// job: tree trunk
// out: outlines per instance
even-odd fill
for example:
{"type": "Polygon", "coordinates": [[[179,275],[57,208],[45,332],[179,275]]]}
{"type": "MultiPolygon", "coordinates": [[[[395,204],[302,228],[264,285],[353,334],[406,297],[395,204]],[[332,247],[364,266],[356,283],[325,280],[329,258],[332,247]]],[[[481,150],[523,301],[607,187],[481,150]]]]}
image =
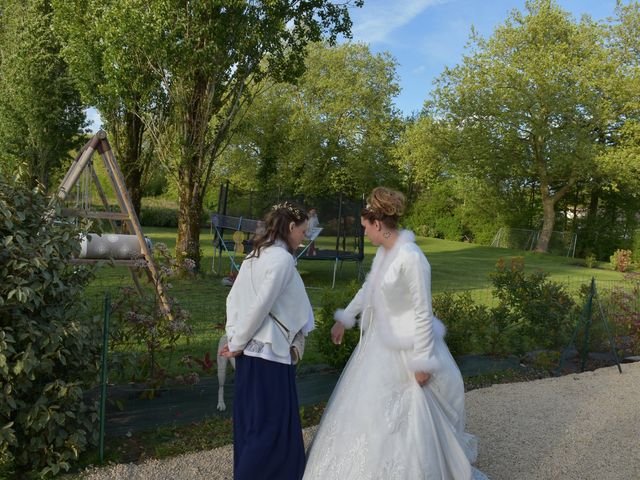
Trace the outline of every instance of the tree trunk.
{"type": "Polygon", "coordinates": [[[543,205],[543,223],[542,230],[538,238],[535,251],[544,253],[548,252],[549,245],[555,222],[555,202],[553,197],[548,196],[542,199],[543,205]]]}
{"type": "Polygon", "coordinates": [[[200,265],[200,249],[199,245],[200,227],[200,221],[202,206],[202,192],[200,187],[192,181],[196,172],[197,160],[193,158],[193,163],[185,163],[180,169],[179,186],[178,184],[179,202],[178,235],[176,246],[176,257],[181,264],[185,258],[189,258],[195,262],[195,268],[198,272],[200,265]]]}
{"type": "Polygon", "coordinates": [[[127,111],[125,114],[126,143],[124,152],[124,156],[121,162],[121,167],[125,180],[126,186],[136,213],[140,217],[141,201],[143,191],[142,186],[142,182],[146,167],[143,163],[141,156],[144,127],[141,118],[133,112],[127,111]]]}
{"type": "Polygon", "coordinates": [[[205,186],[201,180],[205,166],[207,124],[208,120],[204,120],[202,111],[208,99],[207,94],[207,80],[201,77],[195,80],[191,92],[185,113],[184,122],[180,164],[178,168],[178,186],[179,204],[178,235],[176,247],[176,257],[181,263],[183,259],[188,258],[194,261],[196,272],[200,267],[200,250],[199,246],[200,224],[200,219],[205,186]]]}
{"type": "Polygon", "coordinates": [[[590,196],[590,200],[589,207],[587,215],[587,223],[593,223],[597,218],[598,214],[600,187],[594,187],[591,191],[590,196]]]}

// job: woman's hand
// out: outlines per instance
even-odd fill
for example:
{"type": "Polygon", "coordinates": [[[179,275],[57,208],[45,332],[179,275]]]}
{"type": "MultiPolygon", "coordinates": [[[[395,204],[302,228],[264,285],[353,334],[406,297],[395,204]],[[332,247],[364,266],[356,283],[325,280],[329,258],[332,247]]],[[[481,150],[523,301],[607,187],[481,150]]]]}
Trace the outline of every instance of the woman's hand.
{"type": "Polygon", "coordinates": [[[341,344],[343,337],[344,337],[345,327],[341,322],[335,322],[332,328],[331,329],[331,336],[333,343],[337,345],[341,344]]]}
{"type": "Polygon", "coordinates": [[[415,372],[415,376],[416,380],[421,387],[427,384],[427,383],[431,377],[431,374],[426,372],[415,372]]]}
{"type": "Polygon", "coordinates": [[[228,343],[222,347],[218,354],[223,357],[228,358],[232,358],[240,356],[243,352],[242,350],[231,352],[229,349],[228,343]]]}

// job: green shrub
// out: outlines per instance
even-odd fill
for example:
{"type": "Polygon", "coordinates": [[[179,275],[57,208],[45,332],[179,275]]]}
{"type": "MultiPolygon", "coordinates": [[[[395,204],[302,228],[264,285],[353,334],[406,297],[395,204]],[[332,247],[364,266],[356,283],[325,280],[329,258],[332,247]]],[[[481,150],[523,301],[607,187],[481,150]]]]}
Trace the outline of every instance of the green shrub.
{"type": "Polygon", "coordinates": [[[632,252],[629,250],[617,249],[610,258],[610,262],[613,268],[617,271],[622,272],[626,272],[631,267],[632,263],[632,252]]]}
{"type": "Polygon", "coordinates": [[[597,261],[596,255],[594,253],[590,253],[586,255],[585,260],[585,266],[588,268],[593,268],[597,261]]]}
{"type": "MultiPolygon", "coordinates": [[[[623,349],[624,355],[640,355],[640,274],[634,273],[625,274],[625,280],[611,289],[598,291],[598,296],[608,321],[611,325],[617,348],[623,349]]],[[[607,332],[603,331],[598,346],[608,349],[608,341],[607,332]]],[[[594,309],[594,324],[601,325],[602,321],[600,309],[594,309]]],[[[585,298],[589,290],[585,285],[582,293],[585,298]]]]}
{"type": "Polygon", "coordinates": [[[640,229],[639,229],[634,232],[632,250],[633,252],[632,259],[636,266],[640,268],[640,229]]]}
{"type": "Polygon", "coordinates": [[[498,262],[496,271],[491,274],[494,295],[499,301],[499,309],[494,314],[510,319],[508,323],[518,326],[512,330],[511,346],[514,352],[521,352],[528,349],[539,348],[547,349],[563,346],[568,338],[574,319],[574,302],[565,290],[563,285],[548,279],[548,274],[540,271],[529,274],[524,273],[524,258],[515,256],[511,261],[510,269],[506,267],[502,259],[498,262]]]}
{"type": "Polygon", "coordinates": [[[445,182],[433,186],[430,190],[423,192],[413,204],[404,221],[407,227],[411,229],[419,235],[458,241],[462,238],[464,229],[459,217],[456,213],[456,205],[461,201],[457,198],[453,182],[445,182]]]}
{"type": "MultiPolygon", "coordinates": [[[[178,218],[179,212],[178,208],[154,206],[141,206],[140,219],[141,226],[156,227],[177,228],[178,224],[178,218]]],[[[209,215],[204,211],[201,216],[200,225],[208,225],[210,220],[209,215]]]]}
{"type": "Polygon", "coordinates": [[[445,292],[433,296],[433,307],[434,313],[445,325],[447,329],[446,342],[452,355],[462,355],[476,352],[478,348],[478,333],[486,323],[488,312],[486,306],[475,304],[469,292],[456,294],[445,292]]]}
{"type": "Polygon", "coordinates": [[[316,316],[316,328],[314,332],[319,352],[325,362],[331,366],[336,368],[340,368],[344,367],[358,342],[359,336],[359,332],[358,325],[351,329],[346,331],[341,345],[336,345],[332,342],[330,332],[334,322],[333,316],[336,309],[345,308],[359,289],[360,285],[355,281],[353,281],[340,291],[328,288],[324,290],[321,300],[321,307],[316,316]]]}
{"type": "Polygon", "coordinates": [[[9,458],[16,475],[24,478],[29,471],[48,477],[68,468],[81,452],[97,439],[95,405],[83,397],[84,389],[96,380],[101,330],[99,319],[90,319],[82,299],[83,290],[92,277],[93,270],[71,266],[66,260],[79,251],[78,232],[75,225],[53,222],[46,200],[40,192],[28,190],[0,176],[0,310],[0,449],[0,458],[9,458]]]}
{"type": "Polygon", "coordinates": [[[140,214],[140,222],[142,226],[177,228],[178,222],[178,208],[154,207],[148,207],[142,206],[140,214]]]}

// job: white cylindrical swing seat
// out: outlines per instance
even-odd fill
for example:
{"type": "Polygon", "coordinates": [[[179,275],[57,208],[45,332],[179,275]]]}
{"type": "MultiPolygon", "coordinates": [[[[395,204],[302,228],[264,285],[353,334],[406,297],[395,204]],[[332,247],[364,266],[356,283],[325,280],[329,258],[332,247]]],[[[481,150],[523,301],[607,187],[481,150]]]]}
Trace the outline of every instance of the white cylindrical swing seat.
{"type": "MultiPolygon", "coordinates": [[[[104,259],[125,260],[134,259],[142,255],[141,247],[136,235],[114,234],[110,233],[101,235],[94,233],[88,233],[81,238],[81,251],[79,257],[83,259],[104,259]]],[[[151,243],[149,239],[145,237],[147,245],[151,243]]]]}

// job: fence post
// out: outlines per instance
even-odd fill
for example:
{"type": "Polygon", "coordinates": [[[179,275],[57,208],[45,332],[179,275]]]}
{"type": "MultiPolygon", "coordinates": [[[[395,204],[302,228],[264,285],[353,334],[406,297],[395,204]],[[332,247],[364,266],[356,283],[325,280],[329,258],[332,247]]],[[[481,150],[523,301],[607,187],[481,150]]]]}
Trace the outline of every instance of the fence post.
{"type": "Polygon", "coordinates": [[[105,426],[106,403],[107,387],[107,367],[109,326],[110,310],[110,296],[109,292],[105,292],[104,298],[103,315],[103,340],[101,370],[101,386],[100,409],[100,420],[99,443],[99,455],[100,463],[104,463],[104,448],[105,426]]]}
{"type": "Polygon", "coordinates": [[[595,295],[595,279],[596,278],[592,277],[590,286],[590,290],[588,298],[583,311],[584,315],[584,322],[585,328],[583,342],[583,350],[581,358],[581,371],[584,371],[586,365],[586,361],[588,356],[589,345],[590,331],[592,316],[592,309],[593,299],[595,295]]]}

